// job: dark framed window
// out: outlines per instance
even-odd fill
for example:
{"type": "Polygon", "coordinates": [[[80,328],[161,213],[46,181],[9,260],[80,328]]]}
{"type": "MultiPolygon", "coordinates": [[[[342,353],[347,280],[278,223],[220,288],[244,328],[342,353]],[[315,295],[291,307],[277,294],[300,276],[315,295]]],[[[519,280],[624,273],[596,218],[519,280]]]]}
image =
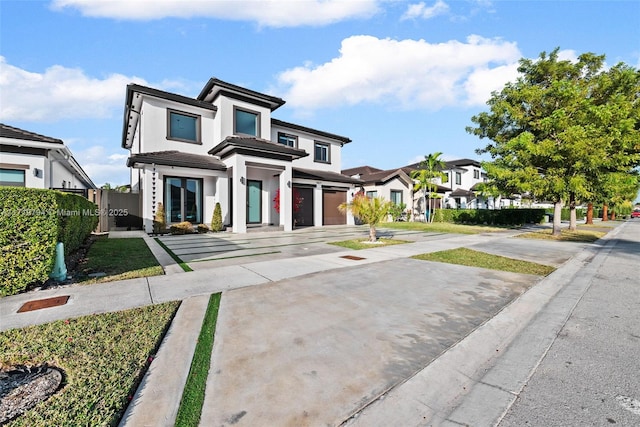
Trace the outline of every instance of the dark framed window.
{"type": "Polygon", "coordinates": [[[455,175],[455,181],[456,185],[461,185],[461,174],[460,172],[456,172],[455,175]]]}
{"type": "Polygon", "coordinates": [[[474,171],[474,179],[479,179],[480,175],[480,171],[476,169],[474,171]]]}
{"type": "Polygon", "coordinates": [[[168,122],[167,139],[196,143],[200,143],[200,116],[168,109],[168,122]]]}
{"type": "Polygon", "coordinates": [[[164,196],[167,223],[174,223],[188,221],[195,225],[202,223],[202,179],[177,177],[165,177],[164,180],[165,187],[164,196]]]}
{"type": "Polygon", "coordinates": [[[396,205],[401,205],[403,202],[403,192],[401,191],[395,190],[391,190],[390,196],[391,200],[391,202],[395,204],[396,205]]]}
{"type": "Polygon", "coordinates": [[[260,137],[260,113],[234,107],[234,134],[241,135],[248,135],[258,137],[260,137]]]}
{"type": "Polygon", "coordinates": [[[377,197],[377,191],[373,190],[375,191],[366,191],[366,197],[372,199],[377,197]]]}
{"type": "Polygon", "coordinates": [[[290,147],[297,148],[298,144],[298,137],[295,135],[288,134],[280,132],[278,132],[278,143],[285,145],[290,147]]]}
{"type": "Polygon", "coordinates": [[[2,168],[4,169],[0,169],[0,186],[8,186],[25,187],[25,170],[11,169],[6,169],[2,168]]]}
{"type": "Polygon", "coordinates": [[[324,163],[330,163],[330,148],[329,144],[316,142],[314,144],[314,161],[324,163]]]}

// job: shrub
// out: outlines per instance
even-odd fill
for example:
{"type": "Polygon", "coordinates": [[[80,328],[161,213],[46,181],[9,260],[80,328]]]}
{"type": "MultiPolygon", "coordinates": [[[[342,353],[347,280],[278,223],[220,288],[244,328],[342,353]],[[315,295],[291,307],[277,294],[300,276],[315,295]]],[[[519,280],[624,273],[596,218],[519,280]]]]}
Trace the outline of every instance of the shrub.
{"type": "Polygon", "coordinates": [[[81,196],[52,190],[9,187],[1,187],[0,195],[0,296],[11,295],[22,291],[32,284],[46,281],[55,261],[55,247],[58,241],[63,242],[66,254],[74,252],[97,226],[98,218],[96,205],[81,196]]]}
{"type": "Polygon", "coordinates": [[[200,233],[205,233],[209,232],[210,229],[209,228],[206,224],[198,224],[197,227],[197,232],[200,233]]]}
{"type": "Polygon", "coordinates": [[[185,221],[170,226],[170,233],[175,235],[179,235],[190,234],[194,232],[193,225],[191,222],[185,221]]]}
{"type": "Polygon", "coordinates": [[[154,234],[161,234],[166,232],[166,215],[164,207],[162,203],[158,203],[153,223],[154,234]]]}
{"type": "Polygon", "coordinates": [[[544,218],[545,213],[545,209],[500,209],[492,210],[484,209],[476,210],[454,209],[440,209],[435,216],[434,221],[463,224],[511,225],[521,225],[527,223],[541,223],[544,218]]]}
{"type": "Polygon", "coordinates": [[[222,219],[221,206],[219,202],[215,204],[215,206],[212,218],[211,227],[211,231],[216,232],[222,231],[223,227],[222,219]]]}

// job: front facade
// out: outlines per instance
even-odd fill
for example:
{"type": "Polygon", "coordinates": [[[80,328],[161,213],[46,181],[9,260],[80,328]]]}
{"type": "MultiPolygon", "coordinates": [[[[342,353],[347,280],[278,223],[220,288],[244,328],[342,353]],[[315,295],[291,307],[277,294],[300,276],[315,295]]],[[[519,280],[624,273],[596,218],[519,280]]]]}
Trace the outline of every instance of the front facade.
{"type": "Polygon", "coordinates": [[[42,135],[0,123],[0,186],[15,186],[32,188],[53,189],[80,193],[87,197],[87,190],[97,188],[75,159],[62,140],[42,135]]]}
{"type": "Polygon", "coordinates": [[[253,226],[276,225],[287,231],[296,226],[316,226],[353,223],[353,217],[339,212],[336,206],[353,198],[353,187],[359,180],[340,174],[341,148],[351,139],[271,118],[271,113],[284,104],[284,100],[211,78],[196,99],[133,84],[128,86],[122,146],[131,152],[127,164],[131,169],[131,189],[141,194],[142,214],[145,232],[153,232],[153,221],[160,202],[165,208],[167,224],[189,221],[194,224],[210,224],[215,204],[220,203],[224,224],[241,234],[253,226]]]}

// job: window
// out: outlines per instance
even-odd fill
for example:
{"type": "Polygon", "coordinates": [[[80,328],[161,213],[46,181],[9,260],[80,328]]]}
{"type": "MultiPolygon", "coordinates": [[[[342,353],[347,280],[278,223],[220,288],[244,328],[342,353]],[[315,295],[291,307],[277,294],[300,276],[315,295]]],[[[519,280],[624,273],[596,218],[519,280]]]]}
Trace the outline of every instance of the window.
{"type": "Polygon", "coordinates": [[[377,197],[377,191],[366,191],[366,197],[372,199],[377,197]]]}
{"type": "Polygon", "coordinates": [[[455,181],[456,185],[461,185],[461,174],[460,172],[456,172],[455,175],[455,181]]]}
{"type": "Polygon", "coordinates": [[[480,175],[480,171],[476,169],[474,171],[474,179],[479,179],[480,175]]]}
{"type": "Polygon", "coordinates": [[[234,133],[239,134],[248,135],[258,137],[260,136],[259,127],[259,113],[253,112],[246,110],[235,108],[234,111],[234,133]]]}
{"type": "Polygon", "coordinates": [[[200,133],[199,129],[200,125],[200,120],[199,116],[170,110],[168,110],[168,139],[178,140],[182,141],[199,143],[200,139],[200,133]]]}
{"type": "Polygon", "coordinates": [[[194,224],[198,224],[202,222],[202,179],[170,177],[165,177],[165,187],[164,196],[167,219],[167,223],[172,223],[188,221],[194,224]]]}
{"type": "Polygon", "coordinates": [[[314,147],[314,162],[330,163],[329,149],[329,145],[324,143],[315,142],[314,147]]]}
{"type": "Polygon", "coordinates": [[[391,202],[398,206],[402,204],[403,202],[403,195],[402,191],[392,190],[391,189],[390,199],[391,197],[391,202]]]}
{"type": "Polygon", "coordinates": [[[0,169],[0,186],[10,186],[25,187],[25,170],[4,169],[0,169]]]}
{"type": "Polygon", "coordinates": [[[285,145],[290,147],[297,148],[298,142],[298,138],[297,136],[279,132],[278,135],[278,143],[285,145]]]}

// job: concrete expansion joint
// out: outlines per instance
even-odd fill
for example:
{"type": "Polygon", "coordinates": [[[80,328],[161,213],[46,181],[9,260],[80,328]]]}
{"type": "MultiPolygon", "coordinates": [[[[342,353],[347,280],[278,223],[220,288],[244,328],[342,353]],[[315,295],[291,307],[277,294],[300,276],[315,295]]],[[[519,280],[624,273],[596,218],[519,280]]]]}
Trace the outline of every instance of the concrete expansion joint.
{"type": "Polygon", "coordinates": [[[270,282],[274,282],[275,281],[268,277],[263,275],[258,272],[251,269],[245,265],[240,265],[240,267],[245,269],[265,279],[270,282]]]}
{"type": "Polygon", "coordinates": [[[514,396],[516,397],[520,394],[518,392],[512,391],[500,386],[486,382],[482,381],[478,381],[478,384],[480,384],[496,389],[514,396]]]}
{"type": "Polygon", "coordinates": [[[153,301],[153,296],[151,291],[149,279],[148,277],[145,277],[145,280],[150,301],[151,301],[151,304],[155,304],[154,299],[153,301]]]}
{"type": "Polygon", "coordinates": [[[469,424],[465,423],[462,423],[449,418],[448,417],[445,421],[453,424],[465,427],[469,427],[469,424]]]}

